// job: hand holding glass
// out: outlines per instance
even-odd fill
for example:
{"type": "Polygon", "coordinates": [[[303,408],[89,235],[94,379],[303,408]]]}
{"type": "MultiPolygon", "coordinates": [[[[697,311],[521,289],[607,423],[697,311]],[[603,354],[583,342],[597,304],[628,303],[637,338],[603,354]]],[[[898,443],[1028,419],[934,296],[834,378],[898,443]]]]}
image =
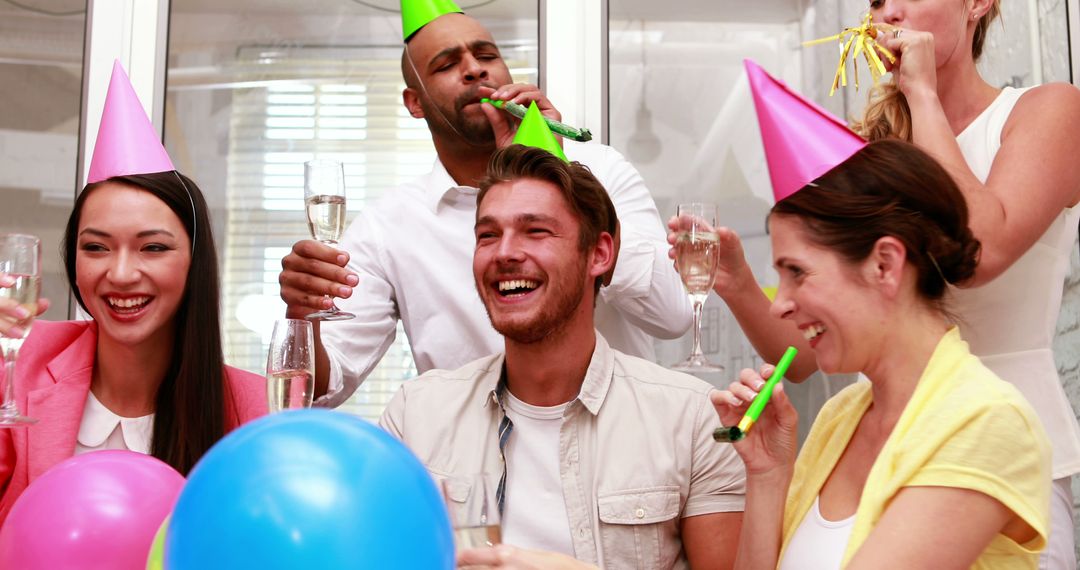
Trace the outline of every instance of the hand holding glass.
{"type": "MultiPolygon", "coordinates": [[[[315,160],[305,162],[305,208],[310,232],[313,238],[322,243],[333,246],[337,245],[345,228],[346,220],[346,196],[342,163],[331,160],[315,160]]],[[[331,321],[352,319],[355,315],[342,311],[331,302],[331,308],[307,315],[307,319],[331,321]]]]}
{"type": "Polygon", "coordinates": [[[310,321],[299,319],[284,319],[276,321],[268,354],[266,378],[270,413],[291,409],[307,408],[311,407],[314,389],[314,367],[315,357],[313,327],[310,321]]]}
{"type": "Polygon", "coordinates": [[[692,354],[685,360],[671,368],[675,370],[694,372],[720,372],[724,367],[710,363],[703,354],[701,347],[701,318],[703,306],[715,282],[719,259],[719,240],[714,228],[717,224],[718,212],[716,205],[705,203],[688,203],[678,205],[675,251],[676,266],[692,303],[694,318],[694,338],[692,354]]]}
{"type": "Polygon", "coordinates": [[[34,318],[37,312],[37,304],[40,291],[40,242],[36,237],[19,234],[2,234],[0,238],[0,274],[6,275],[14,284],[8,287],[0,286],[0,299],[9,299],[25,309],[29,316],[14,323],[20,335],[10,336],[0,333],[0,345],[5,369],[2,396],[0,403],[0,427],[19,427],[34,424],[38,420],[21,415],[14,394],[15,366],[19,351],[25,339],[29,335],[34,318]]]}
{"type": "Polygon", "coordinates": [[[455,545],[458,552],[467,549],[493,546],[501,542],[500,518],[494,484],[491,478],[485,474],[449,477],[443,480],[442,487],[454,533],[455,545]]]}

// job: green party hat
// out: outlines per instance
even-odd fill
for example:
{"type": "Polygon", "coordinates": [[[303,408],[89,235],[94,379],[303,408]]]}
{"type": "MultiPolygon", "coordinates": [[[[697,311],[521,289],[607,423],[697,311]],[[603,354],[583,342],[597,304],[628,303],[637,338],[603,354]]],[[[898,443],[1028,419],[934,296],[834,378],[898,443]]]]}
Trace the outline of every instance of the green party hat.
{"type": "Polygon", "coordinates": [[[448,13],[465,13],[451,0],[401,0],[401,7],[403,38],[406,42],[421,28],[437,18],[448,13]]]}
{"type": "Polygon", "coordinates": [[[565,162],[569,162],[557,140],[545,121],[534,101],[531,102],[514,138],[513,143],[537,148],[548,151],[565,162]]]}

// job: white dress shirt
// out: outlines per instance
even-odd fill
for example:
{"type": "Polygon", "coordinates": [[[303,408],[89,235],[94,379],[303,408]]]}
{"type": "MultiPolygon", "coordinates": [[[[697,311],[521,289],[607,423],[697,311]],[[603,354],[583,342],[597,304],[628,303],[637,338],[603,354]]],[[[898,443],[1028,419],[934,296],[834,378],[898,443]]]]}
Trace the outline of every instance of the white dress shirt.
{"type": "MultiPolygon", "coordinates": [[[[477,188],[457,185],[438,160],[430,173],[399,187],[359,214],[344,234],[341,245],[351,256],[348,268],[360,276],[351,298],[335,300],[339,307],[358,316],[352,320],[323,323],[320,334],[331,361],[328,395],[318,399],[318,405],[335,406],[346,400],[380,360],[395,338],[397,319],[401,320],[420,374],[432,369],[454,369],[474,360],[503,350],[503,339],[492,327],[475,288],[472,272],[477,188]]],[[[621,247],[612,283],[601,289],[595,312],[596,327],[616,350],[650,360],[654,359],[653,338],[678,338],[692,323],[692,310],[678,275],[667,255],[666,229],[641,176],[618,152],[605,145],[566,143],[567,157],[588,166],[610,195],[621,222],[621,247]]]]}

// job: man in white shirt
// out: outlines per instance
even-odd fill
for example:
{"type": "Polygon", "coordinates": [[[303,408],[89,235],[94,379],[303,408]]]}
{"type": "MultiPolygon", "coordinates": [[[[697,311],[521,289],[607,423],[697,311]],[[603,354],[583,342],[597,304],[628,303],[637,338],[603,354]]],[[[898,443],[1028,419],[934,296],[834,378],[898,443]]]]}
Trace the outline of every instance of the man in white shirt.
{"type": "MultiPolygon", "coordinates": [[[[515,128],[504,112],[478,100],[483,96],[526,104],[534,100],[544,115],[559,119],[559,113],[535,85],[512,84],[509,72],[489,32],[473,19],[457,12],[436,18],[410,37],[401,61],[407,84],[403,101],[414,117],[426,119],[439,157],[430,173],[396,189],[374,206],[365,209],[344,234],[341,251],[310,240],[299,241],[282,261],[281,296],[288,306],[287,317],[299,318],[330,305],[324,295],[334,296],[339,307],[358,316],[352,320],[316,325],[316,395],[323,395],[320,405],[337,405],[346,399],[371,371],[393,341],[399,318],[409,339],[418,371],[455,367],[501,349],[501,339],[487,322],[469,276],[476,187],[494,150],[511,142],[515,128]]],[[[652,337],[677,338],[687,330],[692,320],[691,309],[678,276],[668,260],[666,234],[655,205],[639,174],[618,152],[601,144],[565,143],[568,158],[587,164],[606,187],[621,218],[621,253],[609,286],[597,301],[597,328],[620,350],[646,358],[653,358],[652,337]]]]}
{"type": "Polygon", "coordinates": [[[716,444],[710,434],[719,422],[708,397],[710,384],[612,349],[594,326],[594,306],[605,274],[614,264],[618,248],[613,238],[617,222],[613,204],[598,181],[582,165],[565,163],[546,151],[517,145],[496,152],[477,199],[473,277],[491,323],[504,339],[504,352],[476,360],[454,371],[433,370],[402,386],[383,414],[379,424],[410,446],[436,479],[483,473],[498,492],[503,541],[521,547],[559,552],[608,568],[731,568],[735,555],[745,492],[745,469],[730,445],[716,444]]]}

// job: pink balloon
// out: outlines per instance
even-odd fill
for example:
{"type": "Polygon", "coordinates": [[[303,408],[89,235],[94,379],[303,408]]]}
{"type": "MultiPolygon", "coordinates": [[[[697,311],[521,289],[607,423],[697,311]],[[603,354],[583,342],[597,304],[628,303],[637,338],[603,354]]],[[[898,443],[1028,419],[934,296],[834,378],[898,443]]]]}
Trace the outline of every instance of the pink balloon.
{"type": "Polygon", "coordinates": [[[82,454],[66,460],[47,471],[31,484],[14,504],[0,533],[0,568],[16,568],[29,570],[77,567],[81,569],[143,570],[156,532],[172,508],[185,481],[183,477],[164,462],[150,456],[128,451],[111,450],[82,454]]]}

